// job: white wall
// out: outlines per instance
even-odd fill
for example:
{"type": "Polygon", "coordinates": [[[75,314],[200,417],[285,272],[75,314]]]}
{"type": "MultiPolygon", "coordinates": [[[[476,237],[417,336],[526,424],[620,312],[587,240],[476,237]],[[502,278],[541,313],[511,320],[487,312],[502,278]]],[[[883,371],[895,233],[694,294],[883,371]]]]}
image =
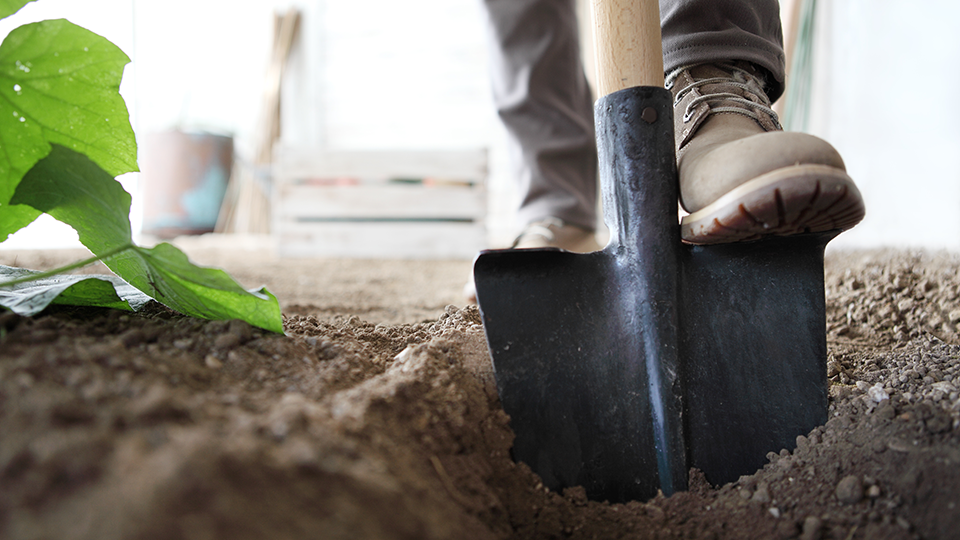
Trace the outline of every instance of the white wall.
{"type": "Polygon", "coordinates": [[[496,116],[490,94],[485,43],[485,16],[480,0],[406,0],[402,2],[348,2],[336,0],[300,0],[294,3],[302,10],[301,30],[290,58],[282,96],[283,145],[341,150],[439,150],[488,148],[490,155],[491,176],[487,185],[490,196],[487,225],[495,240],[503,241],[511,235],[516,194],[511,183],[512,174],[505,133],[496,116]]]}
{"type": "Polygon", "coordinates": [[[960,84],[960,34],[957,30],[960,6],[955,0],[820,0],[820,33],[815,80],[815,106],[810,130],[832,142],[843,155],[851,176],[857,183],[866,201],[867,217],[858,227],[842,235],[830,245],[838,248],[890,246],[960,249],[960,110],[952,99],[960,84]]]}

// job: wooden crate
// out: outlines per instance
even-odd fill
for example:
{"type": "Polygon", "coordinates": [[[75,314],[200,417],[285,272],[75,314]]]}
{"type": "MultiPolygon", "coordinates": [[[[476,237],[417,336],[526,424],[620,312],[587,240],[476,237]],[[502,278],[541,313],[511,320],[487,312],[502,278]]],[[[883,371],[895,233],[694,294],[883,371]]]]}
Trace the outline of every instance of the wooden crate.
{"type": "Polygon", "coordinates": [[[273,229],[279,255],[291,257],[334,257],[428,259],[472,258],[485,244],[485,191],[483,186],[487,173],[487,154],[485,150],[457,151],[315,151],[287,148],[281,150],[277,160],[273,198],[273,229]]]}

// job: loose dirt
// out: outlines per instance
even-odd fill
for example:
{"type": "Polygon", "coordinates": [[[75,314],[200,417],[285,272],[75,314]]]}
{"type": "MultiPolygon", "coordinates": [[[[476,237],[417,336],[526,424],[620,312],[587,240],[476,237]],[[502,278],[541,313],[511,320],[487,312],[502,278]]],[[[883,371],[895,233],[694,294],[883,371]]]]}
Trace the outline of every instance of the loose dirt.
{"type": "MultiPolygon", "coordinates": [[[[956,538],[960,529],[960,261],[952,255],[885,252],[830,254],[826,269],[831,420],[797,440],[797,449],[769,453],[766,467],[727,486],[712,486],[693,470],[689,492],[621,505],[587,501],[581,488],[550,493],[525,465],[512,463],[509,420],[499,405],[476,307],[455,307],[469,262],[283,261],[236,252],[229,256],[202,249],[193,258],[225,267],[247,286],[267,285],[281,300],[287,336],[269,335],[238,321],[207,322],[183,317],[156,305],[138,314],[96,309],[55,309],[31,319],[0,312],[0,537],[13,539],[420,538],[764,538],[843,539],[956,538]]],[[[64,254],[0,252],[0,263],[36,267],[54,265],[64,254]]]]}

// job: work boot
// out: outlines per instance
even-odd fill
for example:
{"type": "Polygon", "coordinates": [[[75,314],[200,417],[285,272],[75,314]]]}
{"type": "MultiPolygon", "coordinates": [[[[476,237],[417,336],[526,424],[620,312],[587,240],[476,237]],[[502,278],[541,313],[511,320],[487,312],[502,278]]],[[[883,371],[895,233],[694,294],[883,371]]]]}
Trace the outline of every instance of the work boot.
{"type": "Polygon", "coordinates": [[[554,247],[577,253],[587,253],[603,249],[596,240],[594,232],[575,225],[569,224],[556,217],[548,217],[542,220],[531,223],[524,229],[514,242],[510,249],[526,249],[554,247]]]}
{"type": "MultiPolygon", "coordinates": [[[[587,253],[601,250],[602,246],[598,243],[594,232],[578,226],[567,223],[557,217],[548,217],[539,221],[533,222],[527,225],[509,248],[514,249],[558,248],[577,253],[587,253]]],[[[471,271],[470,278],[464,288],[464,294],[468,301],[473,303],[477,302],[475,282],[471,271]]]]}
{"type": "Polygon", "coordinates": [[[783,131],[765,91],[763,71],[745,61],[721,64],[705,64],[678,69],[667,76],[666,87],[673,93],[680,196],[681,206],[689,213],[681,220],[681,235],[684,241],[695,244],[713,244],[755,239],[765,236],[849,229],[863,219],[864,207],[860,192],[846,173],[842,157],[829,143],[809,134],[783,131]]]}

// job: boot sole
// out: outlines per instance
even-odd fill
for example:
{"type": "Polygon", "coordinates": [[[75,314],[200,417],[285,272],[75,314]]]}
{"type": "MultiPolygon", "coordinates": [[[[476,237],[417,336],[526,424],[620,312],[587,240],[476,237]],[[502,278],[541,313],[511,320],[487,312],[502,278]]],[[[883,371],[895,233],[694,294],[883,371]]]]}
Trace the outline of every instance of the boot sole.
{"type": "Polygon", "coordinates": [[[797,165],[776,170],[744,183],[705,208],[683,217],[681,221],[681,236],[684,242],[695,244],[714,244],[753,240],[769,236],[845,230],[851,228],[863,219],[865,212],[862,196],[850,177],[841,169],[823,165],[797,165]]]}

